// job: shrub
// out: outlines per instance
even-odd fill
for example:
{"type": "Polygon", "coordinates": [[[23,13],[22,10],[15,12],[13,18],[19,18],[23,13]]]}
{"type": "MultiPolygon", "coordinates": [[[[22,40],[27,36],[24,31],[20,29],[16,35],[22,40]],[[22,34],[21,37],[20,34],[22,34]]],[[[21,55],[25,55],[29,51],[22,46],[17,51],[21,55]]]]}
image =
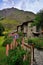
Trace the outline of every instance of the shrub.
{"type": "Polygon", "coordinates": [[[31,44],[33,43],[32,40],[33,39],[28,39],[28,44],[32,45],[31,44]]]}
{"type": "Polygon", "coordinates": [[[20,35],[18,36],[23,36],[23,33],[21,32],[17,33],[20,35]]]}
{"type": "Polygon", "coordinates": [[[0,34],[1,36],[4,30],[5,30],[2,24],[0,22],[0,34]]]}
{"type": "Polygon", "coordinates": [[[7,64],[10,65],[24,65],[23,62],[23,57],[25,53],[26,55],[26,51],[24,51],[20,46],[14,49],[15,50],[10,50],[9,52],[9,56],[7,58],[7,64]]]}
{"type": "Polygon", "coordinates": [[[8,33],[7,33],[4,35],[5,37],[6,40],[8,36],[8,33]]]}
{"type": "Polygon", "coordinates": [[[34,44],[34,45],[37,49],[42,48],[43,48],[43,38],[30,38],[28,41],[28,45],[30,43],[34,44]]]}
{"type": "Polygon", "coordinates": [[[22,39],[20,38],[16,39],[16,40],[18,44],[21,44],[22,39]]]}
{"type": "Polygon", "coordinates": [[[14,40],[13,39],[12,37],[7,37],[3,43],[3,46],[6,46],[8,44],[12,44],[10,43],[14,40]]]}

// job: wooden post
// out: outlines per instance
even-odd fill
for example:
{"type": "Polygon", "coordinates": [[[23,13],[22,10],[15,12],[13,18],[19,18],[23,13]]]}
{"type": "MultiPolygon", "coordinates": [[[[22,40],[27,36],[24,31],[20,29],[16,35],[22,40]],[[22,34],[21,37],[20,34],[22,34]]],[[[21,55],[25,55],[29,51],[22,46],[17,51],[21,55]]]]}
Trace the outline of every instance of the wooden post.
{"type": "Polygon", "coordinates": [[[33,49],[33,62],[34,60],[34,44],[32,45],[33,49]]]}
{"type": "Polygon", "coordinates": [[[30,62],[31,60],[31,65],[33,65],[34,61],[34,45],[32,43],[31,48],[31,59],[30,62]]]}
{"type": "Polygon", "coordinates": [[[31,65],[33,65],[33,48],[32,45],[30,51],[31,49],[31,65]]]}
{"type": "Polygon", "coordinates": [[[6,54],[8,57],[9,49],[9,44],[7,44],[6,47],[6,54]]]}
{"type": "Polygon", "coordinates": [[[12,44],[11,42],[10,47],[10,49],[13,49],[12,44]]]}
{"type": "Polygon", "coordinates": [[[19,46],[18,45],[18,42],[16,40],[15,42],[15,47],[19,46]]]}
{"type": "Polygon", "coordinates": [[[14,49],[16,45],[15,42],[17,40],[13,39],[13,43],[12,46],[13,44],[13,49],[14,49]]]}
{"type": "Polygon", "coordinates": [[[21,44],[22,42],[21,47],[24,48],[24,44],[23,46],[24,42],[22,38],[21,44]]]}

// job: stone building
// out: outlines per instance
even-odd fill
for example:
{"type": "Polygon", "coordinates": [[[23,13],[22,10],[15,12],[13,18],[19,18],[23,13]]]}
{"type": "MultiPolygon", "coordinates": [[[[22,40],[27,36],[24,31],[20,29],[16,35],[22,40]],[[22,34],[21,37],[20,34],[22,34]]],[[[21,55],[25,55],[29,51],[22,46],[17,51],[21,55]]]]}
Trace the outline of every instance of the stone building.
{"type": "Polygon", "coordinates": [[[21,25],[17,26],[17,31],[19,32],[23,32],[24,36],[27,36],[28,38],[35,37],[42,36],[43,33],[40,28],[38,31],[36,26],[31,27],[31,23],[34,21],[32,20],[29,21],[23,22],[21,25]]]}
{"type": "Polygon", "coordinates": [[[29,38],[34,37],[33,31],[34,32],[36,32],[36,26],[31,27],[31,23],[33,22],[31,19],[30,21],[24,22],[22,25],[23,28],[22,31],[26,37],[27,36],[29,38]]]}

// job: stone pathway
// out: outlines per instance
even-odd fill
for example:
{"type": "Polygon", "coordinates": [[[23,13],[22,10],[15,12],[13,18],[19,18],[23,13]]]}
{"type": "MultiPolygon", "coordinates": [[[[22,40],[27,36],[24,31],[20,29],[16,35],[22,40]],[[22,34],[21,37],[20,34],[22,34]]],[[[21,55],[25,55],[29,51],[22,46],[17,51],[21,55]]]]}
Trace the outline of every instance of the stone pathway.
{"type": "Polygon", "coordinates": [[[41,51],[36,49],[34,50],[34,54],[35,60],[34,65],[43,65],[43,51],[41,51]]]}

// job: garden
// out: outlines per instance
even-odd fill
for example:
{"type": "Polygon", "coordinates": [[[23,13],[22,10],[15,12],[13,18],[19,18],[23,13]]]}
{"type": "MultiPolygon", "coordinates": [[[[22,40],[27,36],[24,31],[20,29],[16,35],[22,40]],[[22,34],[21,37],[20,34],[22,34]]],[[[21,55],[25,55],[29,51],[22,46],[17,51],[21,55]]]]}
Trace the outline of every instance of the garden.
{"type": "Polygon", "coordinates": [[[0,36],[0,65],[19,65],[17,64],[22,65],[30,65],[30,59],[31,61],[30,57],[31,59],[30,55],[30,51],[24,50],[21,46],[21,41],[22,37],[20,32],[20,39],[19,37],[16,41],[18,42],[18,46],[14,48],[9,50],[8,56],[6,56],[6,47],[7,43],[10,47],[10,45],[13,40],[13,38],[12,37],[8,37],[8,34],[3,35],[5,36],[0,36]]]}
{"type": "MultiPolygon", "coordinates": [[[[31,59],[30,54],[30,52],[26,50],[25,51],[22,47],[21,49],[20,43],[21,45],[21,39],[19,39],[21,38],[17,39],[17,42],[20,44],[17,46],[18,47],[11,50],[9,50],[9,54],[10,55],[6,56],[6,47],[5,47],[7,45],[5,44],[5,46],[4,45],[3,47],[3,43],[5,43],[5,42],[5,40],[7,44],[8,42],[9,44],[13,41],[10,40],[13,38],[7,38],[6,37],[6,41],[5,39],[6,36],[0,36],[0,65],[8,65],[6,64],[11,65],[18,65],[16,64],[22,65],[30,65],[30,59],[31,61],[30,57],[31,59]],[[24,60],[23,61],[24,56],[25,54],[25,57],[28,57],[24,60]],[[7,40],[9,39],[9,41],[7,40]],[[22,63],[23,63],[24,64],[22,64],[22,63]]],[[[31,38],[27,40],[28,43],[26,44],[32,44],[30,45],[34,44],[34,47],[38,49],[39,49],[43,48],[43,38],[31,38]]]]}

